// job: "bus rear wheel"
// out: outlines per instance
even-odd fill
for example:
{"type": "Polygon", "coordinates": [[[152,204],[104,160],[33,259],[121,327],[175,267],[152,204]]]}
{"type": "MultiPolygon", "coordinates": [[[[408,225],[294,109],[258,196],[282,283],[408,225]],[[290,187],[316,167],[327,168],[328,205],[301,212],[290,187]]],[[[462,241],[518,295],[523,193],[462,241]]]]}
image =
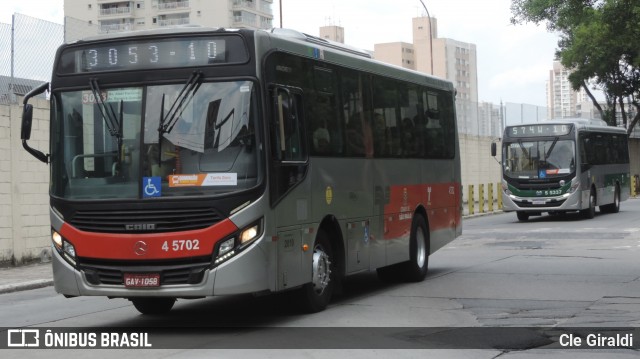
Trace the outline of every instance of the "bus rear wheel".
{"type": "Polygon", "coordinates": [[[131,298],[130,300],[138,311],[143,314],[153,315],[158,314],[164,314],[169,312],[172,308],[175,303],[176,299],[175,298],[149,297],[142,298],[131,298]]]}
{"type": "Polygon", "coordinates": [[[588,219],[592,219],[595,217],[596,197],[595,191],[593,189],[590,191],[589,200],[589,206],[587,209],[583,210],[580,212],[583,218],[588,219]]]}
{"type": "Polygon", "coordinates": [[[426,276],[428,269],[428,265],[430,250],[430,241],[428,228],[425,220],[422,215],[416,215],[412,224],[410,239],[410,260],[404,264],[404,273],[407,280],[414,282],[422,281],[426,276]]]}
{"type": "Polygon", "coordinates": [[[304,285],[299,291],[301,298],[300,304],[305,312],[312,313],[321,311],[326,308],[330,301],[336,281],[336,262],[331,244],[326,233],[322,229],[319,233],[313,248],[312,273],[312,281],[304,285]]]}
{"type": "Polygon", "coordinates": [[[616,185],[614,195],[614,201],[613,203],[601,206],[600,207],[601,212],[610,213],[618,213],[620,208],[620,192],[619,187],[620,186],[616,185]]]}

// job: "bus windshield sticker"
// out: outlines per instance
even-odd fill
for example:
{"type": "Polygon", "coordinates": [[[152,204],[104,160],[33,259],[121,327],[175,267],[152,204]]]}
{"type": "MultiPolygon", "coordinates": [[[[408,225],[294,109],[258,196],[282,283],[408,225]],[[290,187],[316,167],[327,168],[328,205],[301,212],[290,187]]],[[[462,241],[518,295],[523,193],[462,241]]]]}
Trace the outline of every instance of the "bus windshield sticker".
{"type": "Polygon", "coordinates": [[[143,198],[156,197],[161,197],[161,177],[157,176],[152,177],[143,177],[143,198]]]}
{"type": "Polygon", "coordinates": [[[206,174],[193,174],[171,175],[169,177],[169,187],[181,187],[204,186],[237,186],[237,173],[210,173],[206,174]]]}

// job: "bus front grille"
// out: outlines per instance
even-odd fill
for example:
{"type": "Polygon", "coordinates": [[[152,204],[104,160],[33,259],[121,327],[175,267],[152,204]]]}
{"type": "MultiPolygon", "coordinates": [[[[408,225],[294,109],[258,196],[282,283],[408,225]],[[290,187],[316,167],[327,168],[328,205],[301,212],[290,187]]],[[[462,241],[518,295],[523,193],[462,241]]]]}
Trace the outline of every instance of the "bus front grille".
{"type": "Polygon", "coordinates": [[[77,211],[67,220],[70,224],[82,231],[105,233],[155,233],[194,230],[206,228],[218,222],[222,219],[218,212],[211,208],[195,208],[177,209],[146,209],[142,210],[134,209],[106,210],[85,210],[77,211]]]}
{"type": "Polygon", "coordinates": [[[184,263],[161,265],[154,263],[147,263],[143,262],[134,264],[130,262],[104,263],[89,259],[82,259],[79,268],[84,274],[87,281],[93,285],[124,285],[124,273],[143,274],[147,274],[152,273],[160,275],[160,285],[198,284],[202,282],[205,273],[210,267],[210,257],[207,257],[193,263],[184,263]]]}

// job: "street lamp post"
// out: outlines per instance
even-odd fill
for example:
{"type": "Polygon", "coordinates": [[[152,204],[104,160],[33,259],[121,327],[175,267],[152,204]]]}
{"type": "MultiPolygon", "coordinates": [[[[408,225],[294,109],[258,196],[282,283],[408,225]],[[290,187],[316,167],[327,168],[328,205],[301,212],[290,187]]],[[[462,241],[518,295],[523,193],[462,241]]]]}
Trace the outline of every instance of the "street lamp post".
{"type": "Polygon", "coordinates": [[[433,54],[432,43],[433,37],[432,39],[431,18],[429,12],[423,0],[420,0],[420,1],[424,8],[427,14],[429,21],[429,39],[430,57],[430,61],[431,73],[433,76],[433,54]]]}
{"type": "Polygon", "coordinates": [[[283,26],[282,23],[283,25],[282,16],[282,0],[279,0],[279,4],[280,20],[280,28],[284,27],[283,26]]]}

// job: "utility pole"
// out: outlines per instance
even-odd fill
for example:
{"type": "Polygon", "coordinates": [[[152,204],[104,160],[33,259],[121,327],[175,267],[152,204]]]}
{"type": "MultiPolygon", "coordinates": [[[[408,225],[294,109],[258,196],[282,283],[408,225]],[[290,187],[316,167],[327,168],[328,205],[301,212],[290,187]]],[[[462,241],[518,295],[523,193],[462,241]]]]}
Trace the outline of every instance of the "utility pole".
{"type": "Polygon", "coordinates": [[[279,5],[280,21],[280,28],[284,27],[283,26],[282,11],[282,0],[279,0],[279,5]]]}

